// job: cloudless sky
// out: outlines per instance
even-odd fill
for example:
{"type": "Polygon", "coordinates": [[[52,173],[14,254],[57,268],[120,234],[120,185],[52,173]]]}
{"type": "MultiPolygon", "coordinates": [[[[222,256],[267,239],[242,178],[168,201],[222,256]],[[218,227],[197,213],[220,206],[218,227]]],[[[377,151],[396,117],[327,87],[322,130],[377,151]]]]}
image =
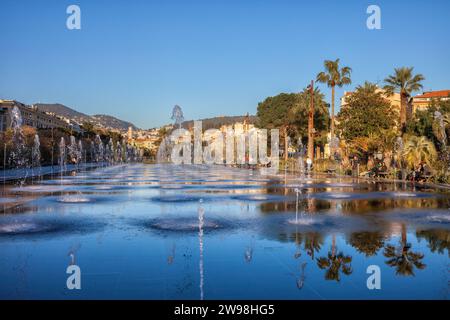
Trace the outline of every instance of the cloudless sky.
{"type": "MultiPolygon", "coordinates": [[[[232,0],[175,1],[113,0],[0,0],[0,98],[17,100],[26,103],[61,103],[87,114],[105,113],[130,121],[143,129],[170,123],[171,109],[176,103],[182,107],[186,119],[196,119],[224,115],[256,114],[256,105],[267,97],[282,92],[298,92],[323,69],[323,60],[340,58],[342,64],[353,68],[353,85],[337,91],[336,104],[345,89],[349,91],[366,80],[379,83],[398,66],[415,66],[415,71],[425,75],[424,90],[450,89],[450,0],[377,0],[369,1],[347,0],[343,1],[323,0],[306,1],[232,0]],[[367,8],[371,3],[381,6],[382,30],[368,30],[366,26],[367,8]],[[81,30],[67,30],[66,25],[66,7],[75,3],[81,7],[81,30]]],[[[331,91],[323,85],[319,85],[329,101],[331,91]]]]}

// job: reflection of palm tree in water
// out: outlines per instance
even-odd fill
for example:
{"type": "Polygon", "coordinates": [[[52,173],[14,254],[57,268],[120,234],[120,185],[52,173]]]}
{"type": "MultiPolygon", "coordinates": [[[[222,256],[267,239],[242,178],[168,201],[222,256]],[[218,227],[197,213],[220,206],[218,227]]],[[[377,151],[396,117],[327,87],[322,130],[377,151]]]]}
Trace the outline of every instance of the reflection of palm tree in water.
{"type": "Polygon", "coordinates": [[[411,244],[407,242],[407,233],[406,226],[402,223],[402,231],[400,247],[399,248],[392,245],[387,245],[385,248],[384,255],[387,259],[386,264],[392,267],[396,267],[396,274],[406,276],[414,276],[414,267],[420,270],[424,269],[427,266],[420,261],[424,258],[424,254],[418,252],[414,252],[410,251],[411,247],[411,244]]]}
{"type": "Polygon", "coordinates": [[[440,229],[436,230],[435,228],[430,230],[420,230],[416,231],[416,236],[418,239],[425,238],[432,253],[436,252],[440,254],[444,254],[446,249],[450,259],[450,231],[448,230],[440,229]]]}
{"type": "Polygon", "coordinates": [[[332,240],[332,248],[326,257],[322,257],[317,259],[317,264],[320,269],[326,269],[325,278],[327,280],[333,280],[340,281],[340,275],[341,271],[344,275],[349,275],[353,272],[351,265],[352,257],[348,255],[344,255],[342,251],[337,254],[336,242],[336,238],[333,233],[332,240]]]}
{"type": "Polygon", "coordinates": [[[296,250],[294,254],[294,258],[298,259],[302,255],[301,250],[301,245],[303,242],[303,247],[306,252],[308,256],[310,256],[313,261],[315,252],[319,252],[323,244],[323,239],[321,234],[317,232],[308,232],[303,234],[296,231],[295,236],[296,250]]]}
{"type": "Polygon", "coordinates": [[[316,232],[310,232],[305,235],[304,246],[305,249],[307,253],[311,258],[313,261],[314,259],[314,253],[320,251],[321,247],[323,244],[323,240],[321,234],[320,234],[316,232]]]}
{"type": "Polygon", "coordinates": [[[366,257],[373,256],[377,254],[380,249],[384,247],[384,239],[383,235],[379,232],[353,232],[350,236],[348,241],[350,245],[356,249],[359,253],[364,253],[366,257]]]}
{"type": "Polygon", "coordinates": [[[296,245],[296,250],[294,256],[295,259],[297,259],[301,256],[301,252],[300,245],[302,241],[302,235],[298,233],[297,229],[299,229],[296,227],[295,239],[296,245]]]}

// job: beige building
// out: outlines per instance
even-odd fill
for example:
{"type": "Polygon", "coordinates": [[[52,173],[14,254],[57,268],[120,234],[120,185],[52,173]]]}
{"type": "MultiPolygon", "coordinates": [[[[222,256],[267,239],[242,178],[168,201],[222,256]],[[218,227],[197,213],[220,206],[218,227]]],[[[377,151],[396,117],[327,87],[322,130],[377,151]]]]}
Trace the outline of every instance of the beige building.
{"type": "MultiPolygon", "coordinates": [[[[443,100],[445,101],[450,100],[450,90],[440,90],[438,91],[433,91],[425,92],[419,95],[414,96],[408,103],[407,110],[408,115],[410,115],[418,110],[423,110],[427,109],[433,100],[443,100]]],[[[391,96],[384,96],[388,99],[395,110],[400,111],[401,99],[399,93],[395,93],[391,96]]],[[[346,106],[348,97],[354,92],[345,92],[341,100],[341,108],[346,106]]],[[[384,93],[383,89],[379,88],[378,91],[384,93]]]]}
{"type": "Polygon", "coordinates": [[[418,110],[423,110],[427,109],[433,100],[442,100],[446,101],[450,100],[450,90],[441,90],[439,91],[434,91],[424,92],[424,93],[420,95],[416,95],[413,99],[412,104],[413,102],[413,108],[414,112],[418,110]]]}
{"type": "Polygon", "coordinates": [[[65,121],[54,116],[40,111],[36,108],[32,106],[29,106],[14,100],[0,100],[0,130],[4,131],[11,127],[11,112],[14,107],[18,107],[22,115],[23,125],[25,125],[40,129],[57,128],[62,128],[79,132],[80,130],[79,126],[72,125],[69,121],[65,121]]]}
{"type": "Polygon", "coordinates": [[[130,125],[128,128],[127,135],[127,137],[128,141],[132,141],[133,139],[133,129],[130,125]]]}

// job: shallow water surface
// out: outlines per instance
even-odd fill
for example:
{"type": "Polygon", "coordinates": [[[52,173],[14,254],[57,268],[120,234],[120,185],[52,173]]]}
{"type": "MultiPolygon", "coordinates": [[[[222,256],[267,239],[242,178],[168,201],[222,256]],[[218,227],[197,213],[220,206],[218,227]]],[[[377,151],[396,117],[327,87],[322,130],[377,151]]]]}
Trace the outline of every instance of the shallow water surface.
{"type": "Polygon", "coordinates": [[[49,298],[78,299],[110,298],[143,299],[448,299],[450,286],[450,194],[448,190],[400,183],[358,181],[350,178],[310,177],[303,180],[291,175],[262,176],[255,171],[217,166],[187,166],[135,164],[102,168],[44,180],[19,186],[5,184],[0,201],[0,299],[45,299],[49,298]],[[68,290],[66,268],[72,264],[79,266],[81,271],[81,290],[68,290]],[[381,290],[367,289],[367,268],[373,264],[380,268],[381,290]]]}

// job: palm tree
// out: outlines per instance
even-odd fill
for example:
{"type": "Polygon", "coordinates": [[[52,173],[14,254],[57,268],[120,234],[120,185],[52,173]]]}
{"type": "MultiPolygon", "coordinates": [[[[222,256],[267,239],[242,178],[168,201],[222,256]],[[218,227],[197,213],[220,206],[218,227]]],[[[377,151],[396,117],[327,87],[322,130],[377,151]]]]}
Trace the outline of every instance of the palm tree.
{"type": "Polygon", "coordinates": [[[320,269],[326,269],[325,278],[327,280],[334,280],[338,282],[340,281],[340,272],[346,275],[350,275],[353,271],[351,265],[352,257],[348,255],[344,255],[342,251],[336,254],[336,242],[335,235],[333,235],[332,242],[332,250],[328,252],[327,257],[322,257],[317,259],[317,264],[320,269]]]}
{"type": "Polygon", "coordinates": [[[399,68],[395,68],[394,71],[395,71],[393,75],[390,75],[383,81],[387,84],[383,87],[387,95],[393,95],[394,92],[399,91],[401,99],[400,119],[400,123],[402,130],[404,130],[407,118],[407,114],[406,107],[407,109],[408,98],[411,96],[412,92],[421,90],[424,86],[420,83],[426,78],[421,74],[413,75],[413,67],[408,68],[406,67],[399,68]]]}
{"type": "Polygon", "coordinates": [[[420,261],[425,257],[422,253],[414,252],[410,251],[411,245],[407,241],[406,227],[403,223],[402,228],[402,234],[401,239],[400,248],[396,248],[396,247],[392,245],[388,245],[385,247],[384,256],[390,259],[386,261],[387,266],[388,265],[396,268],[396,274],[406,276],[414,276],[414,267],[420,270],[424,269],[427,266],[420,261]]]}
{"type": "Polygon", "coordinates": [[[335,99],[335,86],[341,87],[351,84],[351,80],[350,76],[352,69],[346,66],[341,68],[339,66],[340,59],[336,59],[335,61],[329,60],[325,60],[324,63],[325,71],[321,72],[317,75],[316,80],[318,82],[327,84],[328,87],[331,87],[332,91],[332,96],[331,125],[331,138],[335,137],[334,136],[334,121],[335,99]]]}
{"type": "Polygon", "coordinates": [[[433,143],[425,137],[410,136],[406,143],[404,147],[403,154],[404,159],[411,168],[417,167],[421,162],[425,162],[429,165],[435,160],[437,156],[437,152],[435,147],[433,143]]]}

